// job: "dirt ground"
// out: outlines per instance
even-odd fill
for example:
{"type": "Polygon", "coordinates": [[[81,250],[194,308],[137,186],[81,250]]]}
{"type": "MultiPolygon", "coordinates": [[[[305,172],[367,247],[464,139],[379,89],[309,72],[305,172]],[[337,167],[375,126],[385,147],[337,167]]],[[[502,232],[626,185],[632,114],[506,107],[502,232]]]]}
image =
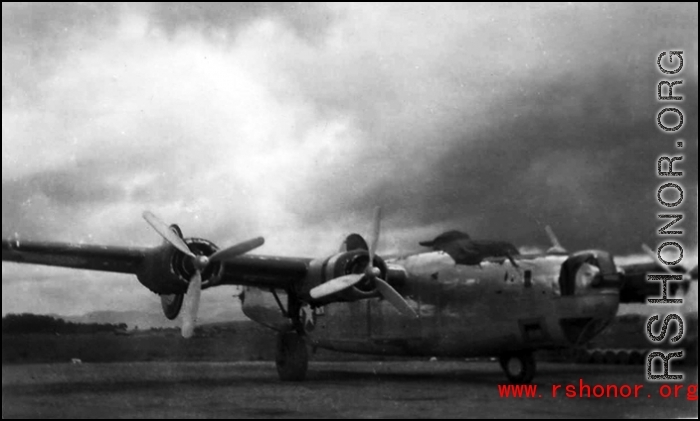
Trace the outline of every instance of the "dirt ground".
{"type": "Polygon", "coordinates": [[[686,391],[691,383],[697,385],[697,367],[683,367],[687,378],[677,397],[662,398],[659,394],[661,383],[644,383],[645,372],[643,366],[615,366],[538,363],[537,396],[532,398],[501,398],[497,385],[507,383],[498,364],[483,362],[436,361],[431,362],[311,362],[307,381],[300,383],[284,383],[278,380],[274,364],[269,362],[211,363],[111,363],[2,365],[2,418],[247,418],[268,417],[317,418],[327,417],[456,418],[566,417],[607,418],[669,418],[698,416],[698,401],[688,400],[686,391]],[[563,395],[567,384],[579,385],[580,380],[589,385],[627,385],[644,384],[638,397],[567,398],[563,395]],[[552,397],[552,385],[562,385],[556,397],[552,397]]]}

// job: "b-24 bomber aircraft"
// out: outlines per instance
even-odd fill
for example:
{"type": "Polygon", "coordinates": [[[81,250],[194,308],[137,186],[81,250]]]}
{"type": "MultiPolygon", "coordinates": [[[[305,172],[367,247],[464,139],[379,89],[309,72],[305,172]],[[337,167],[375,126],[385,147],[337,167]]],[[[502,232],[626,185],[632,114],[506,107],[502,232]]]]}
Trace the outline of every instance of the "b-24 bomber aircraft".
{"type": "MultiPolygon", "coordinates": [[[[184,236],[178,225],[167,225],[150,212],[144,212],[143,217],[165,241],[153,248],[121,247],[11,240],[2,241],[2,261],[25,263],[134,274],[143,286],[160,296],[163,313],[169,320],[181,316],[183,337],[193,336],[201,290],[222,285],[243,285],[242,311],[251,319],[278,332],[276,362],[279,377],[286,381],[304,380],[308,365],[308,346],[348,352],[401,356],[472,357],[497,357],[510,382],[530,382],[537,371],[533,350],[580,346],[598,334],[614,319],[620,302],[644,301],[645,295],[659,295],[660,284],[646,283],[645,272],[660,269],[653,263],[622,267],[615,264],[612,254],[598,249],[567,253],[548,227],[553,246],[547,253],[522,256],[514,246],[504,242],[472,240],[465,234],[452,230],[422,244],[432,250],[385,259],[376,254],[380,231],[381,208],[376,208],[369,245],[358,233],[347,236],[338,252],[319,258],[298,258],[246,254],[265,243],[260,237],[223,249],[204,239],[184,236]]],[[[668,285],[677,290],[678,283],[668,285]]]]}

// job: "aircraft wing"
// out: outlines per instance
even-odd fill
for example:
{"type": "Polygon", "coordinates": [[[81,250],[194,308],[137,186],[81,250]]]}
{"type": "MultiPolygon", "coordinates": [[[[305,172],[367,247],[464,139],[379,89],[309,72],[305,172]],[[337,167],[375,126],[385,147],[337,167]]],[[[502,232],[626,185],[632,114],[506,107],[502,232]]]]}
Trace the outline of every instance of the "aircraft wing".
{"type": "MultiPolygon", "coordinates": [[[[2,240],[2,261],[121,273],[137,275],[142,282],[150,276],[166,276],[173,271],[170,266],[174,250],[167,245],[153,248],[106,246],[50,242],[2,240]],[[159,270],[157,266],[163,266],[163,270],[159,270]]],[[[204,287],[219,285],[240,285],[267,288],[276,288],[287,289],[305,277],[308,270],[308,263],[311,259],[288,257],[249,255],[241,255],[227,260],[219,272],[214,283],[209,284],[205,283],[204,287]]],[[[161,292],[149,285],[147,287],[157,293],[161,292]]],[[[186,268],[182,268],[184,273],[186,275],[186,268]]]]}
{"type": "Polygon", "coordinates": [[[6,261],[84,269],[123,273],[137,274],[144,260],[148,249],[143,248],[113,247],[50,242],[22,241],[2,240],[2,261],[6,261]]]}
{"type": "Polygon", "coordinates": [[[224,266],[216,285],[239,285],[266,288],[274,288],[287,289],[299,283],[306,277],[311,259],[304,258],[252,255],[242,255],[228,261],[224,266]]]}
{"type": "MultiPolygon", "coordinates": [[[[142,216],[164,240],[160,246],[148,248],[103,246],[49,242],[6,240],[2,242],[2,260],[6,261],[131,274],[135,275],[141,284],[160,296],[165,316],[173,320],[183,308],[183,337],[192,336],[202,289],[222,285],[241,285],[273,290],[282,288],[291,297],[303,296],[310,300],[326,303],[336,300],[351,300],[382,296],[403,314],[413,317],[418,317],[403,298],[387,281],[390,270],[380,257],[375,259],[376,246],[379,238],[379,225],[381,210],[377,208],[374,215],[372,240],[369,249],[341,251],[326,258],[316,259],[254,255],[246,253],[264,244],[264,238],[258,237],[221,249],[208,240],[192,237],[185,238],[177,225],[168,225],[147,210],[142,216]],[[363,282],[363,290],[356,286],[363,282]]],[[[358,235],[350,235],[345,243],[346,247],[352,247],[348,241],[358,235]]],[[[367,245],[362,238],[355,245],[367,245]]]]}

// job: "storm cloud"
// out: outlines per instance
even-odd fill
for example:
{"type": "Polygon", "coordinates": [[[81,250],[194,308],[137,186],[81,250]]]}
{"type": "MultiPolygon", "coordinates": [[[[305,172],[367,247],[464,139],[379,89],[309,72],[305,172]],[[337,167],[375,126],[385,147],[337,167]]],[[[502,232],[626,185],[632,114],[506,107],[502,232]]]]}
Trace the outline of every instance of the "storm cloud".
{"type": "MultiPolygon", "coordinates": [[[[673,4],[638,5],[524,4],[208,4],[190,3],[93,5],[83,4],[3,5],[3,211],[2,236],[121,245],[151,245],[160,241],[139,215],[145,208],[182,227],[186,235],[207,237],[221,246],[262,234],[267,240],[260,253],[317,256],[333,252],[348,231],[368,232],[373,206],[384,206],[381,251],[419,250],[418,242],[455,228],[478,238],[507,240],[519,246],[548,247],[544,226],[551,225],[567,249],[604,248],[619,254],[638,252],[640,243],[658,244],[659,213],[667,210],[656,203],[656,158],[683,153],[684,161],[673,164],[684,171],[684,244],[697,249],[697,6],[673,4]],[[658,80],[665,79],[655,64],[659,52],[682,48],[686,65],[673,95],[683,95],[684,128],[677,134],[666,134],[656,126],[658,80]]],[[[3,263],[3,312],[22,310],[22,300],[6,301],[28,287],[52,313],[70,307],[73,312],[153,304],[154,298],[133,299],[135,280],[111,275],[104,278],[121,284],[131,299],[107,301],[98,294],[89,302],[54,292],[64,286],[64,275],[51,280],[52,269],[32,269],[3,263]],[[29,285],[38,270],[53,292],[29,285]]],[[[27,300],[26,310],[39,310],[27,300]]]]}

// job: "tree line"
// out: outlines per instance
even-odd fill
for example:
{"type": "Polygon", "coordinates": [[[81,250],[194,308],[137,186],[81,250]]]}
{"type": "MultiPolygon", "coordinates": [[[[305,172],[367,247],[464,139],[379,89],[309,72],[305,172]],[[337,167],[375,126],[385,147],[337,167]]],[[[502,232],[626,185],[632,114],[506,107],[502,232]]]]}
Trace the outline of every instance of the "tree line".
{"type": "Polygon", "coordinates": [[[111,332],[128,329],[126,323],[113,324],[91,323],[76,323],[66,321],[60,318],[44,315],[25,314],[8,314],[2,318],[2,334],[36,333],[73,334],[86,333],[111,332]]]}

